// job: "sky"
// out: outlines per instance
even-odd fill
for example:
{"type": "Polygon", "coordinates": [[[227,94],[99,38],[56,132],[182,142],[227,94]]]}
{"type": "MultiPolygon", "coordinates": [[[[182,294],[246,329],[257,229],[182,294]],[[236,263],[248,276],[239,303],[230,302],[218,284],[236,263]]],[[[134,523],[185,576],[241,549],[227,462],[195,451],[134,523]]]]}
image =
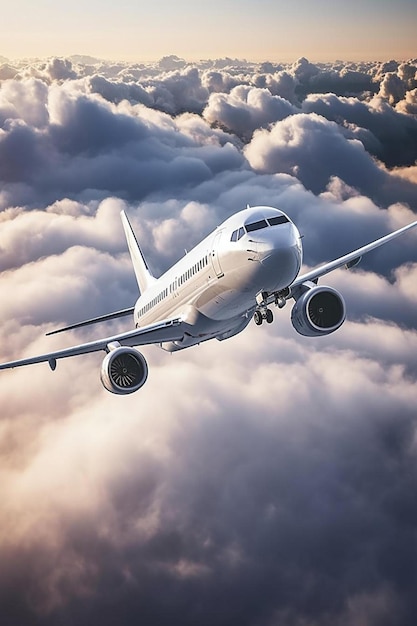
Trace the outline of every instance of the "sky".
{"type": "Polygon", "coordinates": [[[169,54],[175,54],[189,60],[227,56],[260,61],[293,61],[303,55],[314,61],[328,61],[337,59],[358,60],[387,60],[394,58],[405,60],[416,55],[414,31],[417,18],[417,9],[414,0],[403,0],[393,3],[386,0],[354,0],[348,3],[336,0],[330,4],[327,0],[290,2],[272,0],[248,1],[236,0],[204,2],[181,0],[174,3],[166,0],[150,3],[125,0],[115,3],[108,0],[85,2],[74,0],[70,3],[58,3],[46,0],[34,3],[29,0],[20,0],[13,3],[8,1],[2,8],[1,45],[0,54],[8,58],[62,56],[80,53],[110,59],[148,62],[169,54]]]}
{"type": "MultiPolygon", "coordinates": [[[[275,313],[275,324],[258,326],[251,322],[242,334],[222,342],[213,341],[170,355],[151,345],[143,349],[150,375],[142,390],[128,397],[111,396],[100,383],[101,353],[61,360],[53,373],[46,363],[0,373],[0,616],[7,626],[137,625],[166,626],[415,626],[417,573],[417,234],[412,231],[366,256],[355,270],[339,269],[321,281],[341,291],[347,306],[347,320],[335,334],[319,338],[300,337],[291,324],[292,301],[275,313]]],[[[151,268],[157,276],[229,216],[250,204],[275,206],[285,211],[303,234],[305,270],[350,251],[417,219],[417,61],[415,51],[396,53],[396,44],[410,47],[388,3],[350,3],[341,15],[338,3],[315,3],[316,17],[310,18],[308,4],[293,3],[279,20],[280,3],[241,3],[238,14],[234,2],[199,6],[175,3],[187,35],[183,48],[172,45],[173,8],[158,3],[136,23],[137,2],[76,5],[58,11],[54,3],[20,4],[4,7],[1,54],[10,58],[0,69],[0,362],[31,356],[130,329],[129,318],[46,338],[47,331],[135,304],[138,293],[119,213],[126,210],[151,268]],[[237,60],[246,44],[287,39],[289,60],[265,62],[237,60]],[[326,58],[344,56],[345,61],[316,62],[304,30],[317,20],[326,58]],[[330,45],[330,24],[345,29],[341,41],[350,43],[345,55],[330,45]],[[376,44],[355,61],[359,43],[377,41],[391,42],[378,56],[376,44]],[[136,61],[140,45],[159,60],[142,65],[136,61]],[[191,41],[205,62],[186,62],[191,41]],[[276,16],[262,32],[260,10],[276,16]],[[73,53],[106,57],[107,61],[65,56],[73,53]],[[365,18],[349,27],[357,6],[365,18]],[[381,28],[389,16],[392,31],[381,28]]],[[[412,22],[410,2],[404,9],[406,35],[412,22]]]]}
{"type": "MultiPolygon", "coordinates": [[[[335,334],[317,339],[299,336],[291,325],[291,303],[275,314],[275,323],[258,327],[252,322],[240,335],[223,342],[214,341],[170,355],[155,347],[143,348],[150,374],[143,389],[129,397],[112,396],[100,385],[101,354],[62,360],[53,374],[45,363],[0,373],[0,615],[8,626],[102,625],[261,626],[414,626],[416,612],[417,556],[417,234],[412,232],[367,256],[354,271],[338,270],[322,281],[340,290],[347,303],[347,320],[335,334]]],[[[146,66],[54,58],[4,64],[0,68],[0,354],[1,362],[54,350],[130,328],[129,319],[46,338],[48,330],[133,305],[138,292],[118,213],[127,211],[151,268],[158,275],[219,224],[248,203],[281,207],[303,234],[305,269],[338,256],[417,219],[417,63],[375,62],[314,64],[304,57],[284,65],[215,60],[192,65],[174,56],[146,66]]]]}

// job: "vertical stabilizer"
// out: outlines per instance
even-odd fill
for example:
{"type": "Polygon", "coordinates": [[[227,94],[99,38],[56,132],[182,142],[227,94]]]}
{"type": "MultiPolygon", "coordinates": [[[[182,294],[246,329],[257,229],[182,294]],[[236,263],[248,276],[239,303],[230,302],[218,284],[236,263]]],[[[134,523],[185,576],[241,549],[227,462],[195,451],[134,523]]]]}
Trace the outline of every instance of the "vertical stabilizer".
{"type": "Polygon", "coordinates": [[[155,282],[155,278],[150,271],[146,261],[140,248],[131,225],[125,212],[122,209],[121,213],[122,223],[124,228],[128,246],[132,261],[139,289],[141,294],[145,292],[147,288],[155,282]]]}

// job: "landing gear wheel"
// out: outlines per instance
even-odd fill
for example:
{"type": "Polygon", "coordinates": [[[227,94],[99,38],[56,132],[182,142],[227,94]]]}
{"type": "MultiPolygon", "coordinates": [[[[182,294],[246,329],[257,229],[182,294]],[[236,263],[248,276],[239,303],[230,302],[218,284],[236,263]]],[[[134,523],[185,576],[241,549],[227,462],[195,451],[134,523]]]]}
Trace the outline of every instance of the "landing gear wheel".
{"type": "Polygon", "coordinates": [[[263,320],[261,312],[259,310],[255,310],[253,318],[256,325],[261,325],[263,320]]]}
{"type": "Polygon", "coordinates": [[[267,308],[265,318],[267,323],[269,324],[273,322],[273,314],[271,310],[267,308]]]}

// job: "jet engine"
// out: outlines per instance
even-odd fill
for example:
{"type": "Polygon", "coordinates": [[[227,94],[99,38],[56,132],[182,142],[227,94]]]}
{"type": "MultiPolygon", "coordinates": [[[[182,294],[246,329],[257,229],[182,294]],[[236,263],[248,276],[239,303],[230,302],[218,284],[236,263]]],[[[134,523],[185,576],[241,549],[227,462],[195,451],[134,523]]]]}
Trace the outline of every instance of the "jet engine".
{"type": "Polygon", "coordinates": [[[344,299],[338,291],[328,286],[319,286],[311,282],[307,282],[302,284],[294,295],[296,301],[291,314],[291,321],[296,331],[301,335],[313,337],[327,335],[337,330],[344,323],[346,316],[346,309],[344,299]]]}
{"type": "Polygon", "coordinates": [[[147,363],[143,355],[137,350],[133,348],[123,347],[119,346],[111,349],[104,359],[101,367],[101,371],[100,375],[103,386],[112,393],[122,395],[133,393],[142,387],[146,381],[148,374],[148,368],[147,363]]]}

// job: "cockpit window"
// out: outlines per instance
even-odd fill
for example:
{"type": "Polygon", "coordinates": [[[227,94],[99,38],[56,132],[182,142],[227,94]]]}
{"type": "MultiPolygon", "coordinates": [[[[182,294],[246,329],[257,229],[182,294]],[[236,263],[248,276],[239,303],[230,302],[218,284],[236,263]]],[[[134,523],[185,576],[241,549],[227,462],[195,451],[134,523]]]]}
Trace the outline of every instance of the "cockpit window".
{"type": "Polygon", "coordinates": [[[238,241],[245,233],[245,231],[243,227],[241,227],[237,230],[233,231],[232,235],[230,240],[234,242],[238,241]]]}
{"type": "Polygon", "coordinates": [[[265,219],[264,219],[245,225],[246,231],[250,232],[261,229],[266,228],[268,225],[265,219]]]}
{"type": "Polygon", "coordinates": [[[232,235],[230,240],[234,242],[238,241],[245,233],[245,231],[249,233],[250,232],[277,225],[287,223],[290,221],[285,215],[279,215],[271,218],[263,219],[244,226],[246,227],[241,227],[237,230],[233,231],[232,235]]]}
{"type": "Polygon", "coordinates": [[[279,216],[278,216],[270,218],[267,220],[270,225],[273,226],[280,224],[287,223],[289,222],[289,220],[285,215],[281,215],[279,216]]]}

